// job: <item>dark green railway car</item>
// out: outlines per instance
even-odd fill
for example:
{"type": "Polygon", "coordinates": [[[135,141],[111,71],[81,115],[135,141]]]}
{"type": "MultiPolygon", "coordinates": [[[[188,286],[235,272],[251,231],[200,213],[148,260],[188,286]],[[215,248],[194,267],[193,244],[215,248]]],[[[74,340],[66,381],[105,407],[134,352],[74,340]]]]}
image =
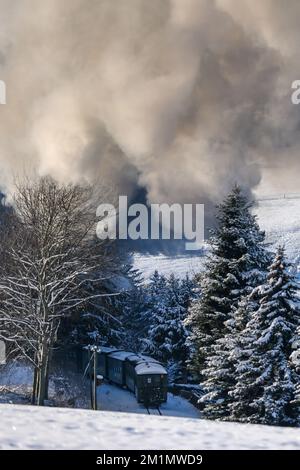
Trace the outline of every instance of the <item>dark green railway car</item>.
{"type": "Polygon", "coordinates": [[[136,397],[138,402],[147,405],[151,404],[158,405],[167,401],[168,383],[168,377],[165,368],[159,363],[150,359],[147,361],[138,363],[135,369],[136,377],[135,381],[136,385],[135,390],[136,397]]]}
{"type": "Polygon", "coordinates": [[[111,382],[124,387],[134,393],[139,403],[144,403],[145,406],[152,405],[159,405],[167,401],[168,376],[165,368],[157,361],[147,356],[110,348],[102,348],[98,356],[97,374],[101,375],[111,382]]]}
{"type": "MultiPolygon", "coordinates": [[[[123,351],[115,351],[107,354],[107,378],[112,382],[122,386],[126,386],[126,370],[125,366],[126,360],[130,353],[123,351]]],[[[101,357],[101,352],[100,355],[101,357]]]]}

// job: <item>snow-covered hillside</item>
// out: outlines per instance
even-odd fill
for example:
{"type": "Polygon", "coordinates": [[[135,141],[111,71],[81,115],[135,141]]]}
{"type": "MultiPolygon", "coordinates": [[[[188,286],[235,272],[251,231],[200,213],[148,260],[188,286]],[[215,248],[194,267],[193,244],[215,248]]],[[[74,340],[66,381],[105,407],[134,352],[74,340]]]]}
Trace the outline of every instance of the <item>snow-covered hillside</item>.
{"type": "Polygon", "coordinates": [[[258,201],[258,206],[255,211],[256,211],[261,228],[266,231],[267,241],[271,243],[272,246],[280,244],[285,246],[288,255],[291,261],[295,262],[299,268],[300,262],[300,197],[290,197],[286,196],[285,198],[266,198],[258,201]]]}
{"type": "MultiPolygon", "coordinates": [[[[261,228],[266,231],[267,241],[271,243],[271,247],[277,244],[284,244],[288,255],[291,261],[295,262],[300,272],[300,195],[286,195],[285,197],[279,196],[264,197],[259,199],[254,211],[257,215],[261,228]]],[[[160,273],[168,275],[173,272],[180,277],[184,277],[188,272],[191,276],[195,273],[201,271],[204,259],[203,256],[188,255],[168,256],[164,255],[150,256],[140,254],[135,256],[134,261],[135,268],[139,268],[147,280],[156,268],[160,273]]]]}
{"type": "Polygon", "coordinates": [[[218,449],[300,449],[300,433],[297,429],[226,423],[221,423],[192,419],[148,416],[146,420],[144,415],[121,413],[52,408],[42,408],[11,405],[0,405],[0,449],[97,449],[106,450],[123,449],[182,449],[195,450],[218,449]]]}
{"type": "Polygon", "coordinates": [[[174,272],[178,277],[183,278],[188,274],[192,276],[200,271],[203,264],[204,256],[194,256],[186,255],[168,256],[163,254],[157,255],[148,255],[136,254],[134,257],[134,267],[141,271],[145,280],[149,279],[155,270],[158,270],[160,274],[168,275],[174,272]]]}

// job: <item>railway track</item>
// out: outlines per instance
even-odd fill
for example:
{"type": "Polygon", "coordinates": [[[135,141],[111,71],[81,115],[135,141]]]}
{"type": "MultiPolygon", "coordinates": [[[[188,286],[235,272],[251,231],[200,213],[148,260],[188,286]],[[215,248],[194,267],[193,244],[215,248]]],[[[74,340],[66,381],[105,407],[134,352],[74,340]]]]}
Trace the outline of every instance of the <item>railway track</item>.
{"type": "Polygon", "coordinates": [[[158,415],[162,416],[162,413],[159,407],[152,408],[146,407],[146,409],[149,415],[158,415]]]}

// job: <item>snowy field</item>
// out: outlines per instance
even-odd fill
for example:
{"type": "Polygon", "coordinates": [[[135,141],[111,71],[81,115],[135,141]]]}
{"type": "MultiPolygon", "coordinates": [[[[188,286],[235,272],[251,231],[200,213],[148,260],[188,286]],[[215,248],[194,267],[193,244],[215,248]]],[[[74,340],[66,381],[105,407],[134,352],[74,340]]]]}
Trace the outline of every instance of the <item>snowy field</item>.
{"type": "MultiPolygon", "coordinates": [[[[148,415],[147,411],[143,405],[137,403],[136,399],[133,393],[113,385],[105,384],[98,388],[98,408],[105,411],[117,411],[122,412],[144,414],[148,415]]],[[[200,411],[197,409],[186,400],[183,398],[169,393],[167,403],[161,405],[160,408],[162,415],[166,416],[170,416],[192,418],[200,418],[200,411]]],[[[150,409],[150,413],[158,415],[158,411],[154,409],[150,409]]]]}
{"type": "Polygon", "coordinates": [[[175,256],[167,256],[162,254],[158,255],[148,255],[136,254],[134,257],[134,267],[141,271],[145,280],[149,279],[155,270],[158,270],[160,274],[168,275],[172,273],[176,274],[177,277],[184,278],[188,274],[192,277],[202,269],[204,259],[202,255],[196,256],[183,256],[179,255],[175,256]]]}
{"type": "MultiPolygon", "coordinates": [[[[50,401],[53,405],[62,407],[69,406],[71,402],[75,408],[90,409],[89,393],[89,380],[83,380],[81,374],[76,374],[64,373],[62,378],[55,374],[51,377],[49,391],[49,397],[50,401]],[[63,382],[63,387],[64,395],[60,395],[60,386],[63,382]]],[[[32,382],[32,372],[31,367],[16,363],[0,371],[0,403],[11,403],[28,405],[30,401],[32,382]]],[[[105,383],[100,387],[98,387],[98,409],[105,411],[109,411],[133,413],[148,415],[147,411],[143,405],[137,403],[134,394],[125,389],[117,386],[105,383]]],[[[200,412],[187,400],[181,397],[169,393],[167,403],[162,404],[160,408],[163,415],[168,416],[192,418],[200,418],[200,412]]],[[[160,414],[156,409],[150,409],[150,413],[156,415],[160,414]]]]}
{"type": "Polygon", "coordinates": [[[299,271],[300,263],[300,196],[295,198],[273,199],[260,200],[256,210],[261,228],[266,231],[267,237],[267,241],[271,243],[272,246],[280,244],[285,246],[288,255],[290,260],[296,263],[299,271]]]}
{"type": "Polygon", "coordinates": [[[193,419],[153,416],[148,416],[146,420],[144,415],[69,409],[27,407],[16,405],[2,405],[0,407],[0,449],[97,449],[101,450],[152,449],[174,449],[197,450],[222,449],[300,449],[300,435],[299,430],[287,428],[279,428],[256,425],[246,425],[230,423],[219,423],[193,419]]]}
{"type": "MultiPolygon", "coordinates": [[[[284,197],[278,196],[266,197],[258,200],[258,204],[253,211],[257,214],[259,223],[262,229],[266,231],[267,241],[271,243],[271,247],[278,244],[284,244],[288,255],[291,261],[295,261],[300,273],[300,195],[293,196],[288,194],[284,197]]],[[[135,255],[134,262],[134,266],[142,272],[145,279],[148,279],[156,268],[161,274],[170,275],[173,271],[178,277],[183,277],[188,273],[190,276],[202,270],[204,258],[201,256],[182,255],[173,257],[164,255],[150,256],[140,255],[135,255]]]]}

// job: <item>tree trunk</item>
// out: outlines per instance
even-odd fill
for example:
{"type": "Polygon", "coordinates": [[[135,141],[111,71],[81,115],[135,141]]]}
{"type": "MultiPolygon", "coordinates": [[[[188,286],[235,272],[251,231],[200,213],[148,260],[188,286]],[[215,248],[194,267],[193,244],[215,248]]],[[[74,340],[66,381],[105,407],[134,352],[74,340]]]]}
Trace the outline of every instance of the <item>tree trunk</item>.
{"type": "Polygon", "coordinates": [[[46,367],[44,366],[42,366],[39,371],[39,384],[37,401],[37,405],[40,406],[44,406],[45,397],[46,387],[46,367]]]}
{"type": "Polygon", "coordinates": [[[46,392],[47,370],[47,363],[49,351],[45,345],[44,344],[41,348],[40,355],[40,364],[38,378],[39,387],[38,388],[38,394],[37,405],[40,406],[44,406],[44,402],[46,397],[46,392]]]}
{"type": "Polygon", "coordinates": [[[38,388],[37,399],[37,405],[39,406],[43,406],[44,404],[44,382],[42,376],[42,370],[39,370],[38,379],[39,384],[38,388]]]}
{"type": "Polygon", "coordinates": [[[90,389],[90,393],[91,409],[95,408],[94,407],[93,398],[93,390],[92,373],[93,375],[92,368],[92,353],[89,349],[89,371],[90,389]]]}
{"type": "Polygon", "coordinates": [[[52,349],[50,349],[48,355],[46,363],[46,376],[45,383],[45,399],[48,400],[48,399],[49,393],[48,395],[49,389],[49,383],[50,371],[50,367],[52,356],[52,349]]]}
{"type": "Polygon", "coordinates": [[[96,410],[98,409],[97,400],[97,353],[95,350],[94,355],[94,390],[93,397],[94,395],[94,400],[93,404],[94,406],[94,410],[96,410]]]}
{"type": "Polygon", "coordinates": [[[33,387],[32,388],[31,404],[35,406],[37,394],[38,382],[38,371],[37,367],[34,367],[33,387]]]}

